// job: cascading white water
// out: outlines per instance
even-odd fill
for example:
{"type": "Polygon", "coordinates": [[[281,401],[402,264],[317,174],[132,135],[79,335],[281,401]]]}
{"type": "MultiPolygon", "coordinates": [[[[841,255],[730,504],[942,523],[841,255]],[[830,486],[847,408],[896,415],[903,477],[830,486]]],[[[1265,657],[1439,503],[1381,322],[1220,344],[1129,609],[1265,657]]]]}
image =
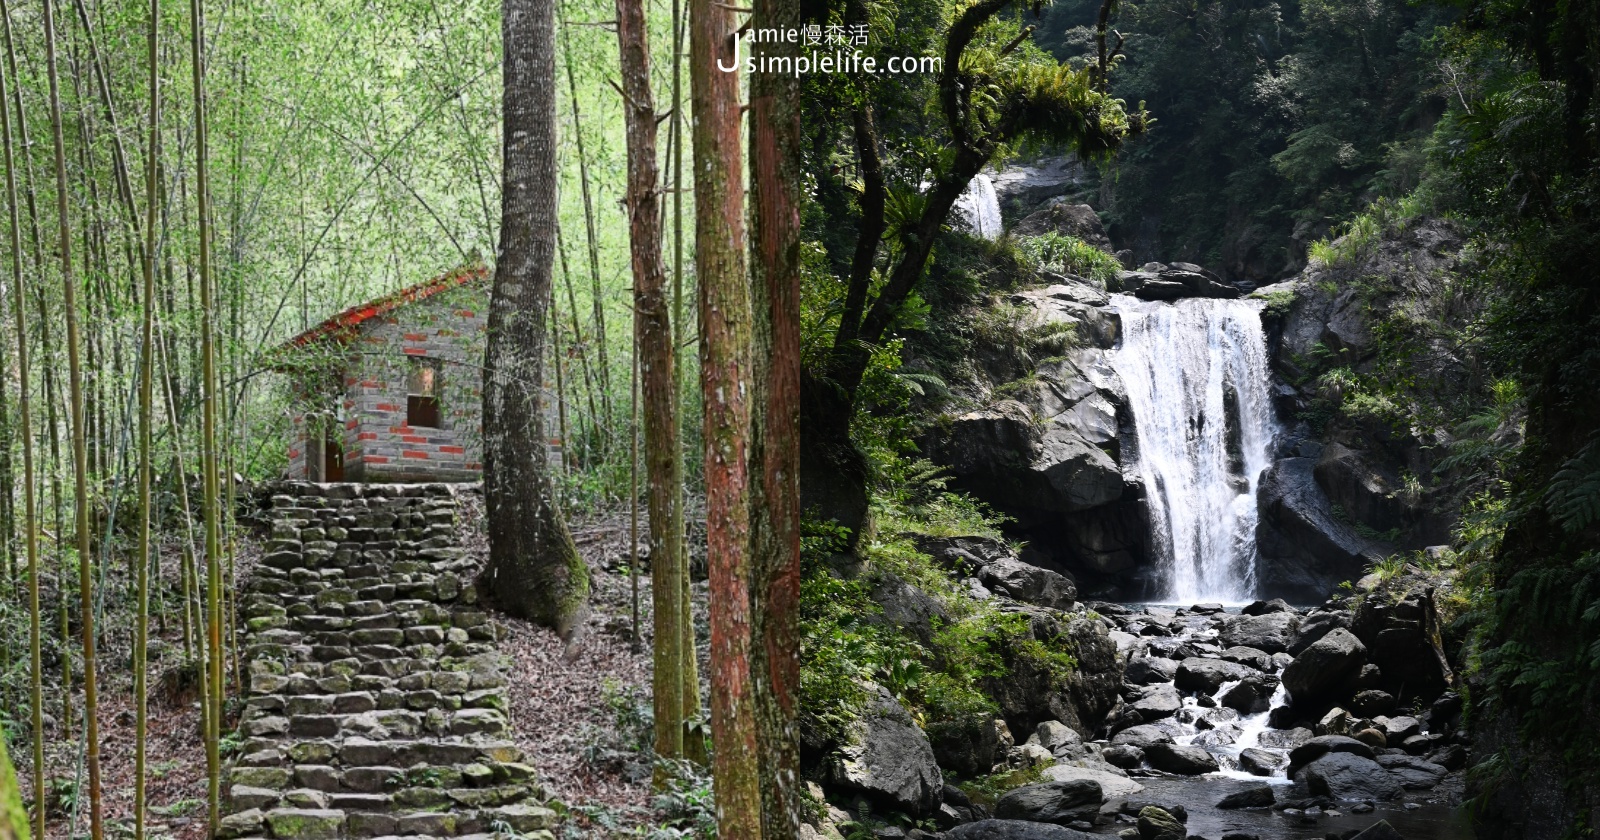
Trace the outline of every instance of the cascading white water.
{"type": "Polygon", "coordinates": [[[997,195],[991,179],[987,175],[980,173],[971,180],[963,193],[957,198],[956,209],[972,233],[990,240],[998,238],[1002,232],[1001,218],[997,195]]]}
{"type": "Polygon", "coordinates": [[[1122,343],[1112,356],[1112,364],[1126,385],[1138,440],[1138,470],[1146,493],[1156,551],[1165,573],[1162,599],[1181,604],[1204,602],[1242,603],[1255,597],[1257,490],[1261,474],[1268,467],[1275,428],[1269,399],[1266,349],[1258,302],[1246,300],[1184,299],[1169,303],[1143,301],[1128,295],[1113,295],[1113,305],[1122,319],[1122,343]]]}

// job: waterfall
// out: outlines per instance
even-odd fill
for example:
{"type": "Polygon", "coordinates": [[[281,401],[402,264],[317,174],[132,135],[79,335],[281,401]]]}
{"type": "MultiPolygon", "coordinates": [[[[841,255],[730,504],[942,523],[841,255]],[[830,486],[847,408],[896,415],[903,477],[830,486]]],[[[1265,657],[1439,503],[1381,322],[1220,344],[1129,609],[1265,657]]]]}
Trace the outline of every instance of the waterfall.
{"type": "Polygon", "coordinates": [[[1266,349],[1260,318],[1261,303],[1245,300],[1185,299],[1169,303],[1142,301],[1125,294],[1111,297],[1122,320],[1122,344],[1112,355],[1112,364],[1126,385],[1138,439],[1137,466],[1146,495],[1157,558],[1163,574],[1159,597],[1180,604],[1215,601],[1239,604],[1255,597],[1257,490],[1261,475],[1268,466],[1275,425],[1269,400],[1266,349]]]}
{"type": "Polygon", "coordinates": [[[991,180],[987,175],[980,173],[971,180],[965,190],[957,199],[955,208],[968,230],[976,235],[992,240],[998,238],[1002,232],[1001,218],[997,195],[991,180]]]}

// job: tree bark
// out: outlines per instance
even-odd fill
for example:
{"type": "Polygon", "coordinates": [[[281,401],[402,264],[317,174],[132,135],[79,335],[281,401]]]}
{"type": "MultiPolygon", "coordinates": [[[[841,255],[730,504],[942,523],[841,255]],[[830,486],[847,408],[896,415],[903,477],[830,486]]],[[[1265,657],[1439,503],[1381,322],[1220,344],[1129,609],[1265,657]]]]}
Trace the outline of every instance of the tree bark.
{"type": "Polygon", "coordinates": [[[547,625],[568,637],[588,601],[588,570],[578,553],[556,503],[544,426],[543,365],[555,252],[558,171],[555,105],[554,15],[553,0],[503,0],[503,176],[501,238],[491,297],[483,401],[484,481],[490,552],[483,578],[488,592],[507,612],[547,625]]]}
{"type": "Polygon", "coordinates": [[[678,758],[684,754],[683,641],[680,626],[689,604],[684,600],[679,559],[683,551],[682,470],[677,450],[679,429],[676,386],[676,353],[663,257],[658,167],[656,162],[657,120],[651,83],[648,26],[643,0],[616,0],[617,24],[628,160],[626,209],[629,216],[635,326],[642,385],[653,613],[655,752],[662,758],[678,758]]]}
{"type": "MultiPolygon", "coordinates": [[[[805,800],[801,792],[799,735],[797,725],[800,674],[798,609],[800,594],[799,418],[800,194],[801,185],[799,84],[791,74],[756,74],[752,80],[750,152],[753,232],[752,289],[755,306],[754,378],[757,410],[752,420],[752,524],[751,591],[753,625],[753,685],[759,744],[763,835],[766,840],[797,839],[805,800]]],[[[751,27],[784,30],[800,26],[799,0],[755,0],[751,27]]],[[[783,43],[763,46],[763,53],[796,53],[798,45],[783,43]]]]}
{"type": "Polygon", "coordinates": [[[732,6],[711,0],[693,0],[690,5],[690,61],[696,208],[696,266],[699,285],[701,384],[704,407],[704,446],[711,629],[711,720],[715,748],[713,768],[720,837],[761,839],[758,747],[751,687],[749,569],[749,436],[751,387],[751,312],[745,262],[744,207],[736,20],[732,6]]]}

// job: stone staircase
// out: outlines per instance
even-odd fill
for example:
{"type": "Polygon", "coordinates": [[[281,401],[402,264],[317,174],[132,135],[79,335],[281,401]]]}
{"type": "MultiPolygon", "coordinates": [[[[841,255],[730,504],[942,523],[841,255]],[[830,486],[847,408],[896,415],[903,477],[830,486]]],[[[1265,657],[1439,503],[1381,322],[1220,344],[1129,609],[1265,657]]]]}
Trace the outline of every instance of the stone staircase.
{"type": "Polygon", "coordinates": [[[243,588],[239,607],[248,685],[239,730],[241,745],[225,778],[229,785],[220,837],[286,840],[459,837],[480,840],[510,832],[525,838],[551,838],[557,815],[542,804],[543,792],[509,735],[506,713],[506,658],[495,650],[500,629],[477,604],[471,581],[477,568],[455,539],[456,497],[451,484],[379,485],[287,483],[271,497],[271,536],[266,555],[243,588]]]}

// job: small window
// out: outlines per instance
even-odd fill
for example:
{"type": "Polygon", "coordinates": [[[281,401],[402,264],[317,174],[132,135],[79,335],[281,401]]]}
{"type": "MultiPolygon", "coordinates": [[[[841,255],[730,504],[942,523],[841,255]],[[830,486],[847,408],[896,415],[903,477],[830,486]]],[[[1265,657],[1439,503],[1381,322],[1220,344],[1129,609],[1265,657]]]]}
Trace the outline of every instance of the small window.
{"type": "Polygon", "coordinates": [[[438,360],[425,358],[413,358],[408,383],[407,424],[414,427],[440,428],[439,396],[441,388],[441,372],[438,360]]]}

